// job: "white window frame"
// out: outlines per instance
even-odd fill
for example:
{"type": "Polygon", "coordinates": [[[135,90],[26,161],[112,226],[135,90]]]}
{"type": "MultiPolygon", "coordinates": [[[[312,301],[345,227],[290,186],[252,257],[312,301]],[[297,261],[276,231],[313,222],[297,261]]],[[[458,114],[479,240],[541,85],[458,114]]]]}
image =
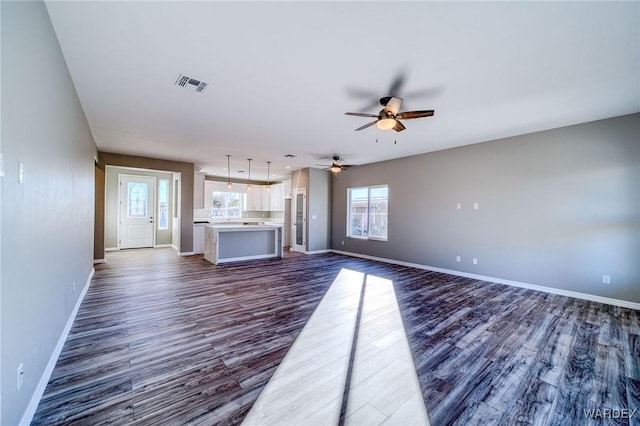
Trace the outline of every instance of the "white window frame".
{"type": "Polygon", "coordinates": [[[245,198],[242,193],[230,190],[226,191],[214,190],[211,193],[211,205],[206,207],[212,210],[212,218],[217,219],[238,219],[242,218],[243,214],[245,201],[244,200],[245,198]],[[228,195],[232,193],[239,195],[239,201],[240,203],[238,207],[239,211],[238,216],[228,216],[229,207],[225,205],[224,209],[227,214],[224,216],[214,216],[213,213],[214,208],[213,204],[213,200],[215,197],[215,193],[223,194],[228,195]]]}
{"type": "Polygon", "coordinates": [[[347,214],[346,233],[346,237],[351,238],[367,240],[384,241],[388,241],[388,236],[389,232],[388,228],[389,220],[389,186],[385,184],[380,185],[364,186],[347,188],[347,214]],[[387,228],[385,237],[370,236],[371,216],[371,190],[377,188],[386,188],[387,192],[387,228]],[[367,192],[367,235],[355,235],[351,234],[352,213],[351,196],[353,190],[361,190],[366,188],[367,192]]]}

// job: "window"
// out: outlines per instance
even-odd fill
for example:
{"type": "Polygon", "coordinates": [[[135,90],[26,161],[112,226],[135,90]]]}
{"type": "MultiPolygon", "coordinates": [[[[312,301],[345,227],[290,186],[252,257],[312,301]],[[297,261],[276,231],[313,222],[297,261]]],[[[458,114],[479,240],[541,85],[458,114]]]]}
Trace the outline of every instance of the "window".
{"type": "Polygon", "coordinates": [[[348,189],[348,215],[347,220],[348,222],[347,237],[381,240],[387,241],[388,223],[388,186],[385,185],[367,187],[351,188],[348,189]]]}
{"type": "Polygon", "coordinates": [[[128,218],[147,218],[147,196],[148,184],[141,182],[128,182],[128,210],[127,214],[128,218]]]}
{"type": "Polygon", "coordinates": [[[160,179],[159,182],[158,201],[159,199],[158,228],[160,230],[168,230],[168,189],[169,181],[165,179],[160,179]]]}
{"type": "Polygon", "coordinates": [[[212,196],[212,205],[211,207],[212,217],[217,218],[240,218],[242,215],[242,206],[243,194],[234,192],[220,191],[213,191],[212,196]]]}

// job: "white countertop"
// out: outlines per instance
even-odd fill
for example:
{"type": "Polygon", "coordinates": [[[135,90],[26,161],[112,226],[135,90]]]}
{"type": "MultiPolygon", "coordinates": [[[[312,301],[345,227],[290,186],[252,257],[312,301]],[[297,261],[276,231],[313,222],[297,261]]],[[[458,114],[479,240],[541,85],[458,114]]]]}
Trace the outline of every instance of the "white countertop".
{"type": "Polygon", "coordinates": [[[284,225],[278,224],[274,224],[252,225],[237,225],[215,224],[205,225],[209,228],[213,228],[219,232],[240,231],[249,231],[266,230],[270,230],[276,228],[280,228],[284,225]]]}

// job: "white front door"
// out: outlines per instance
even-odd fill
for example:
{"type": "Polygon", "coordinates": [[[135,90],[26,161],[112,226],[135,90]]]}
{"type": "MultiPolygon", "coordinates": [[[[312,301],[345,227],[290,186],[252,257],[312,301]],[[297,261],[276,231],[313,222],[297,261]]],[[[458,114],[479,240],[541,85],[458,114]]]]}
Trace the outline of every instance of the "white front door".
{"type": "Polygon", "coordinates": [[[306,252],[306,188],[301,188],[299,189],[295,189],[292,205],[292,232],[291,251],[306,252]]]}
{"type": "Polygon", "coordinates": [[[154,243],[154,236],[155,222],[154,218],[155,204],[155,177],[150,177],[127,175],[119,175],[119,185],[120,189],[119,194],[120,215],[119,222],[119,248],[132,248],[153,247],[154,243]]]}

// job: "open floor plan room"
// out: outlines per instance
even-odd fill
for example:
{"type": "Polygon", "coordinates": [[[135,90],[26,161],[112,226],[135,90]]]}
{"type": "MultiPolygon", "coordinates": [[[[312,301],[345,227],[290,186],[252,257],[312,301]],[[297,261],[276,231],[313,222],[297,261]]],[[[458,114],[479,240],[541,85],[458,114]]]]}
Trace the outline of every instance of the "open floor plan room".
{"type": "MultiPolygon", "coordinates": [[[[354,285],[357,303],[363,276],[386,280],[392,290],[381,295],[376,303],[397,302],[404,326],[402,336],[392,332],[373,340],[384,349],[384,338],[399,346],[406,337],[424,405],[431,425],[511,424],[586,424],[585,410],[604,408],[633,409],[640,406],[640,314],[635,310],[438,273],[333,254],[311,255],[213,266],[199,255],[180,259],[171,249],[146,249],[108,253],[108,263],[99,265],[36,413],[33,424],[241,424],[321,301],[336,279],[343,273],[363,274],[348,285],[354,285]]],[[[305,379],[291,384],[288,403],[280,404],[280,418],[263,424],[293,424],[287,420],[311,418],[315,412],[326,407],[312,403],[323,391],[316,388],[332,385],[333,398],[342,401],[345,366],[335,353],[349,351],[354,327],[353,316],[343,325],[338,318],[332,326],[349,330],[345,344],[320,349],[323,338],[298,353],[306,360],[297,369],[311,363],[330,377],[331,381],[309,369],[303,372],[305,379]],[[296,405],[295,401],[302,391],[316,396],[296,405]]],[[[401,406],[393,398],[404,398],[404,392],[392,392],[381,408],[363,404],[353,395],[346,401],[362,405],[345,409],[348,414],[368,409],[360,424],[404,424],[383,421],[401,406]]],[[[389,359],[382,351],[359,354],[368,360],[368,376],[389,367],[389,359]]],[[[365,323],[372,314],[388,318],[389,309],[376,309],[362,315],[360,338],[366,340],[365,323]]],[[[327,412],[327,418],[341,414],[339,403],[327,412]]],[[[619,424],[639,424],[636,420],[620,420],[619,424]]],[[[375,288],[369,282],[363,294],[375,288]]]]}
{"type": "Polygon", "coordinates": [[[640,1],[113,1],[1,0],[0,217],[0,425],[161,425],[330,426],[357,425],[442,426],[455,425],[640,426],[640,1]]]}

